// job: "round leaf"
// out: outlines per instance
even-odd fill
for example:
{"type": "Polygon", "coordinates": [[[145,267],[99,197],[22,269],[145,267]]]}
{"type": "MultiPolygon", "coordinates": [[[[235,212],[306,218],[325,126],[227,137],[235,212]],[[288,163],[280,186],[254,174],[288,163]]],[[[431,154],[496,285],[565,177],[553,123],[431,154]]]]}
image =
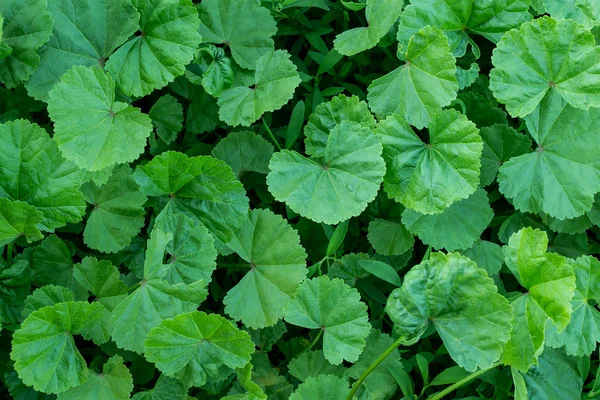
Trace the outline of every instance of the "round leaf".
{"type": "Polygon", "coordinates": [[[348,381],[342,378],[337,377],[333,375],[320,375],[322,376],[308,378],[304,383],[300,384],[295,392],[290,396],[289,400],[345,400],[350,393],[350,389],[348,381]]]}
{"type": "Polygon", "coordinates": [[[262,137],[250,131],[231,132],[217,144],[212,151],[212,155],[216,158],[224,161],[231,167],[235,174],[239,177],[246,171],[250,171],[265,174],[269,172],[268,164],[274,149],[272,145],[262,137]]]}
{"type": "Polygon", "coordinates": [[[17,239],[22,237],[29,243],[43,239],[43,236],[36,226],[42,221],[43,215],[33,207],[22,201],[12,201],[6,198],[0,198],[0,247],[12,242],[17,239]]]}

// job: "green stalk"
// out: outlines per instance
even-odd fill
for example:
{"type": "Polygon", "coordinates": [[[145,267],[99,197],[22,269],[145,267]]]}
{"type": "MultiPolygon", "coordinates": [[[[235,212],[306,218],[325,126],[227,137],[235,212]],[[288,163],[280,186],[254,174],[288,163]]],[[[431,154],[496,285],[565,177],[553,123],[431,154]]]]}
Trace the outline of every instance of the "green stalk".
{"type": "Polygon", "coordinates": [[[274,135],[265,121],[263,117],[262,121],[263,125],[265,128],[270,137],[280,152],[282,149],[280,145],[276,139],[274,135]]]}
{"type": "Polygon", "coordinates": [[[429,397],[428,396],[428,400],[439,400],[465,384],[471,381],[477,377],[501,365],[501,363],[499,362],[494,364],[490,367],[485,369],[479,370],[469,375],[453,384],[442,391],[435,394],[429,397]]]}
{"type": "Polygon", "coordinates": [[[320,329],[318,333],[308,346],[299,354],[302,354],[309,351],[311,349],[312,349],[322,335],[323,331],[323,329],[320,329]]]}
{"type": "Polygon", "coordinates": [[[12,242],[7,245],[7,260],[9,265],[12,265],[13,258],[14,244],[13,242],[12,242]]]}
{"type": "Polygon", "coordinates": [[[398,347],[404,339],[404,337],[399,337],[396,341],[377,358],[361,375],[357,381],[353,384],[352,389],[348,396],[347,396],[346,400],[352,400],[354,396],[362,384],[372,371],[384,361],[388,355],[398,348],[398,347]]]}

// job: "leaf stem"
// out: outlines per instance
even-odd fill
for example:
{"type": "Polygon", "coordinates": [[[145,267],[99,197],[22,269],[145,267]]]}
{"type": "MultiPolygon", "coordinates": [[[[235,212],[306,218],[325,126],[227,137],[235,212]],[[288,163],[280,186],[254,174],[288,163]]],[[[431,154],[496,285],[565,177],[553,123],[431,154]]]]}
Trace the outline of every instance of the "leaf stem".
{"type": "Polygon", "coordinates": [[[14,243],[12,242],[7,245],[7,260],[9,265],[12,265],[13,259],[14,243]]]}
{"type": "Polygon", "coordinates": [[[460,380],[443,390],[427,398],[427,400],[439,400],[465,384],[471,381],[477,377],[501,365],[501,362],[497,362],[488,368],[479,370],[471,374],[460,380]]]}
{"type": "Polygon", "coordinates": [[[404,337],[399,337],[396,341],[377,358],[361,375],[357,381],[352,385],[352,389],[348,396],[347,396],[346,400],[352,400],[354,396],[362,384],[373,370],[386,359],[388,355],[398,348],[398,347],[404,339],[404,337]]]}
{"type": "Polygon", "coordinates": [[[267,131],[270,137],[280,152],[282,149],[279,143],[276,139],[274,135],[266,123],[263,117],[262,119],[263,125],[267,131]]]}
{"type": "Polygon", "coordinates": [[[318,333],[315,337],[310,343],[300,354],[302,354],[309,351],[311,349],[312,349],[322,335],[323,331],[323,329],[320,329],[318,333]]]}

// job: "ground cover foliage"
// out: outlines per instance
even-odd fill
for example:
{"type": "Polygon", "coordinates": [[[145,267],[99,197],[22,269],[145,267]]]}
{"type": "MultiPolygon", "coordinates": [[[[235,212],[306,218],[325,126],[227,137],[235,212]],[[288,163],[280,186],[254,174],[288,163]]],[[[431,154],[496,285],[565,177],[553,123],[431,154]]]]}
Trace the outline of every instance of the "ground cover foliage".
{"type": "Polygon", "coordinates": [[[600,394],[598,343],[600,339],[600,263],[595,257],[600,247],[600,3],[594,0],[1,0],[0,7],[0,397],[18,399],[301,400],[468,399],[596,399],[600,394]]]}

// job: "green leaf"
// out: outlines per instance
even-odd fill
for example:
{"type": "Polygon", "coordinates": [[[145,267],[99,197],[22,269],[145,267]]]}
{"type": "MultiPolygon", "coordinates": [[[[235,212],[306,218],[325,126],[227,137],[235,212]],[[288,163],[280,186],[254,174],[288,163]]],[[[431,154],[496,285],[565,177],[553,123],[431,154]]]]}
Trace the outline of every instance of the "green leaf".
{"type": "Polygon", "coordinates": [[[128,368],[123,363],[123,358],[117,355],[112,357],[104,364],[102,372],[97,374],[91,371],[87,380],[82,384],[58,395],[58,400],[93,400],[97,399],[110,400],[128,400],[133,389],[133,380],[128,368]]]}
{"type": "Polygon", "coordinates": [[[304,383],[300,384],[294,393],[289,398],[289,400],[345,400],[350,393],[350,389],[348,381],[342,378],[337,377],[333,375],[319,375],[321,376],[308,378],[304,383]]]}
{"type": "MultiPolygon", "coordinates": [[[[371,372],[358,390],[355,398],[359,400],[365,400],[386,399],[393,395],[397,389],[398,385],[391,371],[403,370],[400,354],[396,349],[390,354],[371,372]]],[[[347,371],[346,375],[357,380],[374,361],[394,343],[394,339],[388,335],[382,333],[373,328],[367,339],[366,346],[364,351],[356,362],[347,371]]]]}
{"type": "Polygon", "coordinates": [[[362,260],[358,262],[360,266],[371,274],[398,287],[401,286],[401,282],[400,278],[395,270],[389,265],[383,262],[374,260],[362,260]]]}
{"type": "Polygon", "coordinates": [[[426,26],[421,29],[410,38],[404,57],[407,62],[386,75],[373,81],[368,88],[368,99],[371,110],[381,118],[397,114],[419,129],[427,126],[434,115],[440,112],[442,107],[449,105],[451,101],[455,99],[459,86],[455,75],[456,71],[455,58],[451,53],[446,36],[439,29],[426,26]]]}
{"type": "Polygon", "coordinates": [[[556,21],[549,17],[543,17],[521,25],[519,29],[507,33],[499,43],[492,58],[494,66],[490,73],[490,86],[499,102],[505,104],[508,112],[514,117],[523,117],[532,113],[548,92],[557,93],[573,107],[587,110],[591,107],[600,107],[600,78],[598,77],[600,69],[600,47],[597,47],[593,36],[587,29],[571,20],[556,21]]]}
{"type": "Polygon", "coordinates": [[[197,31],[200,24],[197,13],[191,0],[131,0],[140,15],[140,22],[139,27],[141,35],[133,37],[114,53],[108,60],[106,64],[106,70],[113,76],[119,88],[126,94],[132,96],[143,96],[163,87],[185,72],[185,65],[192,61],[195,51],[202,39],[197,31]]]}
{"type": "Polygon", "coordinates": [[[135,181],[128,166],[118,166],[104,185],[100,186],[93,183],[85,183],[81,189],[86,201],[94,207],[89,216],[83,235],[84,242],[91,248],[105,252],[116,252],[128,246],[133,238],[139,233],[144,224],[144,216],[145,212],[143,206],[147,199],[145,195],[139,191],[139,186],[135,181]]]}
{"type": "Polygon", "coordinates": [[[49,93],[48,110],[50,117],[54,121],[55,134],[54,138],[63,154],[67,159],[75,162],[80,167],[93,172],[115,164],[135,161],[144,150],[146,141],[152,130],[152,125],[149,117],[127,103],[115,101],[115,85],[111,75],[96,67],[75,66],[62,76],[60,80],[49,93]]]}
{"type": "Polygon", "coordinates": [[[462,90],[470,86],[474,83],[478,76],[480,71],[479,66],[475,61],[471,65],[469,69],[464,69],[457,66],[456,75],[457,80],[459,85],[459,89],[462,90]]]}
{"type": "Polygon", "coordinates": [[[450,355],[459,365],[469,371],[488,368],[501,357],[504,345],[510,338],[511,321],[513,317],[508,301],[498,293],[493,281],[483,269],[478,268],[474,262],[456,253],[431,253],[429,259],[414,267],[405,275],[402,287],[394,290],[388,299],[386,310],[395,325],[395,330],[407,340],[420,337],[430,324],[435,327],[450,355]]]}
{"type": "Polygon", "coordinates": [[[283,316],[282,311],[283,306],[287,303],[307,274],[306,263],[306,253],[300,243],[300,239],[297,233],[282,217],[268,210],[254,209],[249,218],[239,229],[232,240],[227,245],[239,255],[246,263],[249,270],[246,274],[227,294],[223,300],[226,313],[236,320],[240,320],[248,327],[255,329],[273,325],[283,316]]]}
{"type": "Polygon", "coordinates": [[[489,276],[496,275],[502,267],[504,259],[502,247],[495,243],[483,240],[477,240],[470,248],[461,252],[461,254],[475,262],[479,268],[486,270],[489,276]]]}
{"type": "Polygon", "coordinates": [[[495,124],[488,127],[483,127],[480,131],[483,141],[483,150],[481,160],[481,186],[487,186],[494,182],[499,168],[511,158],[531,152],[531,140],[526,136],[518,132],[509,126],[499,124],[495,124]]]}
{"type": "Polygon", "coordinates": [[[183,106],[172,96],[167,94],[160,97],[153,105],[148,114],[156,130],[156,134],[167,144],[168,144],[175,140],[178,133],[182,130],[183,124],[183,106]]]}
{"type": "Polygon", "coordinates": [[[560,219],[577,217],[590,210],[594,202],[594,196],[600,189],[600,180],[595,149],[600,138],[600,110],[596,109],[585,111],[573,108],[553,90],[542,101],[536,110],[526,118],[528,129],[537,145],[537,149],[533,152],[512,158],[500,167],[498,178],[500,192],[512,202],[516,209],[525,212],[539,213],[543,212],[560,219]]]}
{"type": "Polygon", "coordinates": [[[122,44],[139,29],[139,14],[129,0],[50,0],[48,4],[48,9],[55,21],[52,36],[44,48],[40,50],[40,64],[26,84],[29,94],[40,100],[47,100],[48,93],[66,71],[75,65],[89,66],[103,66],[108,57],[122,44]]]}
{"type": "Polygon", "coordinates": [[[570,322],[562,332],[558,332],[557,327],[551,324],[546,325],[547,345],[557,348],[564,346],[567,354],[577,356],[589,356],[596,348],[597,342],[600,342],[600,313],[597,308],[591,305],[588,301],[593,301],[597,303],[600,299],[600,262],[592,256],[583,256],[570,262],[574,270],[576,281],[575,295],[571,301],[572,312],[570,322]]]}
{"type": "Polygon", "coordinates": [[[88,378],[88,369],[84,359],[76,347],[73,336],[94,325],[102,315],[102,307],[99,303],[75,302],[67,302],[41,308],[30,314],[13,336],[11,358],[15,363],[15,369],[24,383],[41,392],[58,394],[70,388],[84,383],[88,378]]]}
{"type": "MultiPolygon", "coordinates": [[[[508,125],[507,114],[502,109],[498,107],[498,104],[491,94],[489,98],[477,92],[460,92],[457,97],[466,107],[466,112],[465,114],[469,120],[476,124],[478,128],[489,126],[496,124],[508,125]]],[[[457,102],[454,102],[452,107],[460,111],[462,111],[457,102]]]]}
{"type": "Polygon", "coordinates": [[[371,130],[353,122],[344,121],[332,129],[328,136],[324,158],[309,159],[293,151],[284,150],[273,155],[269,166],[271,171],[267,177],[269,190],[276,200],[284,202],[294,211],[314,221],[335,224],[360,214],[375,197],[379,189],[385,170],[384,162],[381,156],[381,143],[371,130]]]}
{"type": "Polygon", "coordinates": [[[400,48],[407,45],[411,36],[423,26],[428,25],[441,29],[448,38],[451,50],[458,58],[465,54],[468,43],[472,43],[471,35],[480,35],[495,43],[499,41],[504,33],[518,27],[531,19],[531,15],[528,11],[530,0],[498,0],[490,1],[484,0],[456,1],[450,2],[442,0],[412,0],[410,5],[406,7],[399,24],[397,38],[400,43],[400,48]]]}
{"type": "Polygon", "coordinates": [[[409,209],[404,210],[402,217],[402,222],[411,233],[416,235],[426,244],[436,249],[444,248],[450,251],[470,248],[492,221],[494,213],[489,204],[489,200],[486,191],[479,189],[467,198],[456,202],[439,214],[428,215],[409,209]]]}
{"type": "Polygon", "coordinates": [[[306,154],[316,157],[324,157],[326,152],[328,136],[333,129],[343,121],[348,121],[357,123],[366,128],[374,129],[376,125],[375,119],[369,110],[367,103],[361,100],[356,96],[349,97],[344,95],[339,95],[332,98],[329,102],[325,102],[318,105],[310,116],[309,121],[304,128],[306,154]]]}
{"type": "Polygon", "coordinates": [[[216,268],[216,262],[217,252],[214,246],[214,238],[206,228],[182,214],[166,214],[156,220],[156,228],[173,235],[173,240],[166,245],[166,252],[169,256],[170,267],[164,278],[169,284],[174,285],[179,283],[190,284],[202,280],[209,284],[213,272],[216,268]]]}
{"type": "Polygon", "coordinates": [[[260,57],[256,63],[253,82],[247,84],[238,84],[231,88],[223,91],[218,99],[219,111],[219,116],[222,121],[234,127],[239,125],[249,126],[256,121],[266,112],[270,112],[280,109],[292,99],[295,89],[301,83],[296,66],[290,59],[290,54],[283,50],[277,50],[271,53],[267,53],[260,57]]]}
{"type": "Polygon", "coordinates": [[[43,219],[43,215],[33,207],[22,201],[15,201],[5,198],[0,198],[0,247],[20,238],[24,238],[29,243],[43,239],[43,236],[37,227],[43,219]]]}
{"type": "Polygon", "coordinates": [[[332,278],[340,278],[348,285],[352,287],[356,286],[358,280],[371,276],[370,272],[361,267],[360,262],[364,260],[369,260],[370,258],[367,254],[361,253],[355,254],[351,253],[345,255],[339,259],[335,260],[328,270],[328,275],[332,278]]]}
{"type": "Polygon", "coordinates": [[[163,213],[183,213],[201,223],[210,230],[213,235],[224,243],[228,242],[246,217],[248,202],[243,186],[235,177],[230,167],[223,162],[214,158],[205,156],[189,157],[182,153],[168,151],[154,158],[147,164],[138,166],[134,176],[143,193],[150,197],[160,197],[160,206],[164,205],[163,213]]]}
{"type": "Polygon", "coordinates": [[[554,0],[544,0],[546,12],[550,14],[554,18],[558,20],[569,19],[573,20],[585,26],[586,28],[591,29],[596,25],[600,25],[600,4],[593,0],[572,0],[568,1],[554,0]]]}
{"type": "Polygon", "coordinates": [[[211,154],[216,158],[225,161],[232,169],[236,176],[240,177],[245,172],[250,171],[265,174],[269,172],[268,166],[274,149],[272,145],[262,137],[250,131],[230,132],[226,137],[219,141],[213,149],[211,154]]]}
{"type": "Polygon", "coordinates": [[[137,289],[133,292],[113,310],[109,323],[111,331],[110,335],[118,347],[142,354],[144,350],[144,341],[152,328],[158,325],[165,319],[197,309],[198,305],[207,297],[206,281],[198,281],[189,285],[181,283],[172,286],[163,278],[168,272],[171,266],[162,262],[167,245],[172,239],[172,235],[156,228],[152,231],[148,243],[144,268],[144,276],[137,289]]]}
{"type": "Polygon", "coordinates": [[[26,260],[21,259],[10,264],[4,262],[4,260],[0,259],[0,323],[17,323],[21,320],[20,315],[22,315],[23,311],[33,278],[34,272],[30,267],[30,263],[26,260]]]}
{"type": "Polygon", "coordinates": [[[241,368],[249,362],[254,351],[254,345],[247,333],[236,328],[234,324],[217,314],[207,314],[196,310],[164,321],[150,331],[144,345],[146,358],[151,362],[155,363],[157,368],[167,375],[181,377],[187,383],[194,386],[203,386],[209,377],[214,376],[219,368],[224,365],[230,368],[241,368]]]}
{"type": "Polygon", "coordinates": [[[62,157],[56,144],[50,137],[46,131],[37,125],[24,120],[18,120],[0,125],[0,164],[4,168],[0,168],[0,198],[25,201],[43,214],[43,218],[37,229],[50,230],[63,226],[68,222],[78,222],[85,211],[85,203],[82,195],[79,190],[81,183],[82,173],[75,165],[62,157]]]}
{"type": "Polygon", "coordinates": [[[71,302],[75,300],[73,292],[67,288],[62,286],[57,286],[49,284],[37,289],[25,299],[23,309],[21,313],[21,319],[24,320],[33,312],[45,306],[52,306],[59,303],[67,302],[71,302]]]}
{"type": "Polygon", "coordinates": [[[40,63],[40,57],[37,53],[38,48],[45,44],[51,36],[54,21],[47,9],[47,0],[4,0],[0,5],[0,17],[4,19],[3,30],[0,22],[0,52],[5,53],[6,57],[0,57],[0,82],[4,83],[8,88],[12,88],[27,80],[40,63]],[[10,53],[6,54],[6,49],[11,49],[10,53]]]}
{"type": "Polygon", "coordinates": [[[225,56],[224,49],[210,44],[200,46],[196,53],[196,58],[192,65],[187,66],[186,76],[193,84],[200,84],[205,88],[206,92],[215,97],[219,97],[223,90],[229,89],[233,85],[234,73],[231,64],[231,60],[225,56]]]}
{"type": "Polygon", "coordinates": [[[403,118],[399,115],[395,114],[380,122],[376,131],[383,144],[383,156],[386,161],[387,171],[384,181],[384,189],[389,196],[412,210],[426,214],[440,213],[456,201],[466,198],[475,191],[479,183],[480,160],[483,146],[478,129],[464,116],[453,110],[446,110],[433,117],[429,124],[429,143],[424,143],[403,118]]]}
{"type": "Polygon", "coordinates": [[[248,69],[257,69],[257,63],[261,57],[274,51],[274,43],[271,38],[277,31],[276,23],[268,9],[262,7],[259,0],[238,1],[234,0],[204,0],[198,8],[201,22],[199,31],[204,41],[216,44],[225,44],[230,50],[235,61],[242,67],[248,69]]]}
{"type": "Polygon", "coordinates": [[[85,288],[78,283],[74,276],[74,267],[72,259],[72,254],[65,242],[55,235],[49,235],[34,249],[33,254],[32,268],[35,270],[35,277],[34,281],[38,286],[42,286],[50,284],[63,286],[71,290],[75,295],[75,299],[80,300],[87,299],[88,294],[85,288]]]}
{"type": "Polygon", "coordinates": [[[340,279],[331,279],[325,276],[308,280],[301,284],[291,301],[283,309],[285,321],[291,324],[311,329],[323,329],[323,349],[325,358],[332,364],[337,365],[345,361],[355,362],[365,347],[365,339],[368,335],[371,327],[368,321],[367,306],[360,301],[360,295],[357,290],[348,286],[340,279]]]}
{"type": "Polygon", "coordinates": [[[345,368],[341,365],[331,365],[326,359],[322,350],[315,350],[301,353],[298,357],[291,360],[288,365],[289,371],[290,374],[303,382],[310,378],[314,378],[325,375],[334,375],[340,377],[343,375],[345,368]]]}
{"type": "Polygon", "coordinates": [[[365,14],[367,22],[367,27],[362,27],[351,29],[337,35],[334,44],[335,49],[340,53],[347,56],[351,56],[376,46],[379,41],[385,36],[401,14],[404,4],[404,0],[367,0],[365,14]]]}
{"type": "Polygon", "coordinates": [[[511,301],[515,316],[510,341],[506,344],[502,362],[524,372],[537,361],[537,357],[543,349],[544,341],[544,328],[549,319],[558,327],[558,331],[563,331],[569,323],[572,310],[571,301],[574,295],[576,280],[571,263],[565,258],[555,253],[547,253],[548,238],[545,232],[527,227],[522,229],[510,237],[508,246],[504,248],[505,263],[522,286],[527,289],[527,293],[516,297],[511,301]]]}
{"type": "Polygon", "coordinates": [[[127,297],[128,293],[127,286],[124,282],[120,280],[120,275],[118,270],[110,261],[104,260],[99,261],[95,258],[89,256],[84,258],[80,264],[76,264],[73,274],[74,278],[84,287],[95,296],[95,300],[111,311],[127,297]]]}
{"type": "Polygon", "coordinates": [[[176,379],[168,377],[165,375],[160,375],[153,389],[146,391],[136,393],[132,398],[132,400],[180,400],[185,399],[188,391],[188,388],[180,381],[176,379]]]}

